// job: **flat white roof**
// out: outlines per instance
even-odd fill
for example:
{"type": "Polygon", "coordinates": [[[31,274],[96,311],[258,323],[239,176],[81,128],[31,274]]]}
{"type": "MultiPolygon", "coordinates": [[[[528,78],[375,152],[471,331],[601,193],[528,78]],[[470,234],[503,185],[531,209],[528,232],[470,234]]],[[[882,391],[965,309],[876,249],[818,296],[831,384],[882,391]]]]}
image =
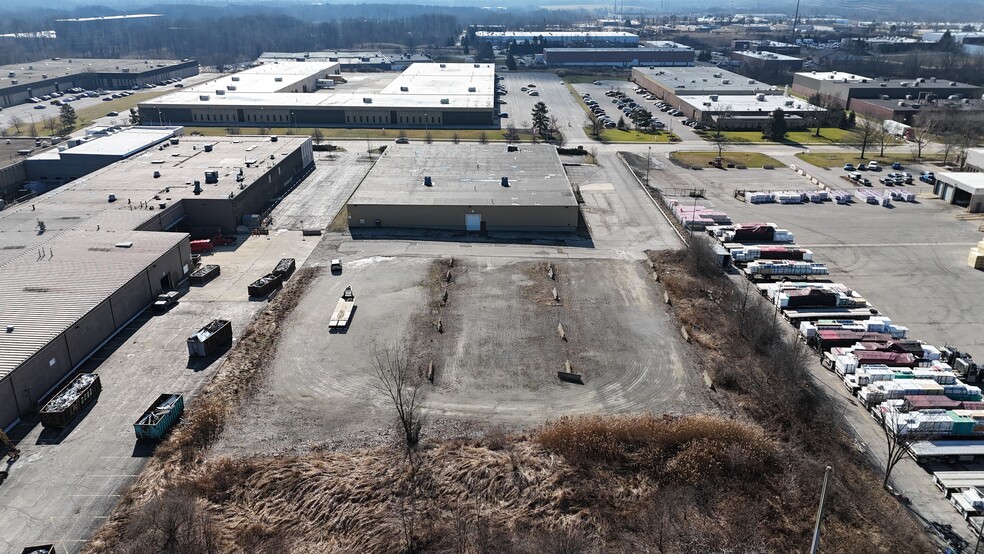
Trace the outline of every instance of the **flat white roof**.
{"type": "Polygon", "coordinates": [[[233,74],[228,75],[191,87],[186,87],[184,91],[215,94],[216,90],[228,91],[228,87],[234,87],[236,91],[256,93],[274,93],[293,87],[297,83],[311,78],[316,75],[322,77],[334,72],[339,65],[337,62],[314,61],[299,62],[295,61],[269,61],[261,65],[233,74]]]}
{"type": "Polygon", "coordinates": [[[763,100],[759,100],[757,95],[696,95],[690,96],[678,95],[679,99],[702,111],[756,112],[771,112],[778,108],[791,112],[814,111],[822,109],[796,97],[779,95],[772,95],[766,94],[763,100]],[[716,101],[711,98],[717,96],[716,101]],[[791,106],[786,104],[792,102],[791,106]]]}
{"type": "Polygon", "coordinates": [[[822,72],[810,71],[812,72],[800,72],[795,75],[803,75],[810,78],[829,81],[837,81],[860,82],[863,80],[871,82],[872,78],[849,73],[836,71],[822,72]]]}
{"type": "Polygon", "coordinates": [[[133,127],[112,134],[97,136],[88,141],[58,153],[61,154],[71,154],[117,156],[126,157],[170,138],[184,128],[178,127],[133,127]]]}
{"type": "MultiPolygon", "coordinates": [[[[342,90],[314,93],[250,92],[239,89],[219,95],[215,94],[215,86],[194,90],[185,90],[140,103],[144,107],[237,108],[245,107],[294,109],[337,108],[432,108],[436,109],[465,108],[490,109],[494,107],[495,66],[491,64],[460,63],[456,64],[414,63],[377,93],[346,92],[342,90]]],[[[319,65],[314,62],[292,62],[298,65],[319,65]]]]}
{"type": "Polygon", "coordinates": [[[533,38],[537,37],[552,38],[580,37],[601,38],[609,37],[612,38],[629,38],[634,37],[638,40],[638,35],[631,33],[620,31],[478,31],[475,36],[482,37],[498,37],[533,38]]]}
{"type": "Polygon", "coordinates": [[[971,172],[965,173],[944,172],[936,174],[936,178],[946,183],[955,185],[962,190],[976,194],[984,194],[984,173],[971,172]]]}
{"type": "Polygon", "coordinates": [[[732,54],[737,55],[765,60],[770,60],[793,61],[802,60],[802,58],[766,51],[758,50],[760,51],[737,51],[732,54]]]}

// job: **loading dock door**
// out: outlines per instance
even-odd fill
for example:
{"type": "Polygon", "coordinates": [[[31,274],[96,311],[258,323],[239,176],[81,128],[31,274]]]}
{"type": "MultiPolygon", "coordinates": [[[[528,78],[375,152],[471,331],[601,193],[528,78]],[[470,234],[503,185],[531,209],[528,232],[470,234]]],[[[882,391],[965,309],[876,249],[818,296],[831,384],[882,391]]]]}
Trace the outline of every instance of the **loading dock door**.
{"type": "Polygon", "coordinates": [[[481,214],[465,214],[465,225],[466,231],[480,231],[482,225],[481,214]]]}

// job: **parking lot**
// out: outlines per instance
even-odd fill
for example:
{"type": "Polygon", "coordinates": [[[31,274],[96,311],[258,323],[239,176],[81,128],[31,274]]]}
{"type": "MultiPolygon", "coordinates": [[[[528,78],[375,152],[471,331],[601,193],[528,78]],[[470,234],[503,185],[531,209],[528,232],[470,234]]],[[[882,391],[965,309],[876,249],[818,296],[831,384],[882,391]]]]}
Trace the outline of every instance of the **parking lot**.
{"type": "MultiPolygon", "coordinates": [[[[812,186],[807,180],[787,169],[765,170],[706,170],[695,172],[668,166],[667,173],[677,175],[676,180],[706,187],[709,203],[726,212],[735,222],[768,221],[793,231],[797,243],[814,251],[817,260],[828,265],[832,278],[857,290],[885,315],[910,328],[912,336],[939,345],[950,343],[984,358],[984,335],[980,331],[980,314],[984,312],[984,274],[966,266],[967,253],[982,237],[977,222],[956,220],[961,209],[927,196],[928,184],[901,187],[919,192],[916,203],[894,202],[890,208],[856,202],[846,206],[833,203],[789,205],[744,203],[732,197],[735,189],[764,190],[809,190],[812,186]]],[[[840,180],[826,175],[827,183],[840,180]]],[[[840,179],[846,189],[851,185],[840,179]]]]}
{"type": "Polygon", "coordinates": [[[656,100],[645,100],[646,93],[635,93],[636,84],[626,81],[602,80],[599,85],[591,84],[576,84],[575,88],[579,94],[585,93],[590,94],[613,120],[617,121],[623,114],[605,93],[612,90],[623,92],[638,104],[651,112],[653,116],[666,125],[666,130],[674,133],[683,140],[702,140],[700,136],[696,135],[691,128],[683,125],[684,117],[675,117],[661,111],[654,105],[656,100]]]}
{"type": "Polygon", "coordinates": [[[503,80],[499,82],[504,84],[508,92],[499,99],[504,102],[499,107],[500,112],[508,113],[509,117],[500,119],[501,128],[506,128],[511,124],[519,128],[528,128],[532,120],[531,116],[533,107],[537,102],[544,102],[549,110],[549,115],[556,118],[561,132],[568,143],[583,143],[588,140],[582,128],[588,124],[588,116],[559,76],[551,72],[530,72],[502,72],[503,80]],[[531,96],[520,89],[533,83],[540,96],[531,96]]]}
{"type": "Polygon", "coordinates": [[[318,277],[286,324],[267,384],[223,439],[223,451],[254,452],[341,444],[370,445],[384,439],[394,415],[388,401],[378,389],[368,357],[373,347],[406,347],[417,369],[433,361],[436,375],[425,404],[431,430],[469,424],[525,427],[567,414],[639,412],[644,411],[687,413],[707,409],[701,382],[690,361],[688,351],[642,261],[556,261],[557,281],[548,279],[545,262],[527,259],[470,257],[455,259],[447,304],[438,309],[440,260],[433,258],[371,257],[344,260],[344,273],[318,277]],[[357,306],[347,332],[328,334],[326,317],[347,285],[353,286],[357,306]],[[567,360],[584,376],[584,385],[562,383],[556,376],[567,360]],[[563,324],[568,340],[560,339],[557,324],[563,324]],[[556,287],[562,300],[554,303],[551,288],[556,287]],[[435,320],[441,319],[443,332],[436,331],[435,320]]]}

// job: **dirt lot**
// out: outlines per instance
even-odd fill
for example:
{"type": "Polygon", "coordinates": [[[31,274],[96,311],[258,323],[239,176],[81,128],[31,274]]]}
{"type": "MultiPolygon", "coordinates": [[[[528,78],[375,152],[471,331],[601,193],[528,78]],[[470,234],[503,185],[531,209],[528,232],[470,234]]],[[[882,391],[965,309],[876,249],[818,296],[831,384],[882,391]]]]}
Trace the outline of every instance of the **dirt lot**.
{"type": "Polygon", "coordinates": [[[347,262],[343,276],[326,274],[316,279],[301,303],[288,320],[266,384],[224,436],[218,452],[258,452],[308,448],[314,446],[369,445],[385,440],[392,411],[378,391],[366,360],[372,346],[406,345],[422,369],[433,359],[437,372],[426,403],[431,429],[461,431],[476,425],[524,427],[566,414],[636,412],[645,411],[687,413],[706,410],[702,386],[690,361],[688,349],[662,305],[657,289],[648,282],[644,263],[585,260],[556,264],[557,280],[549,281],[544,262],[483,258],[455,259],[447,304],[440,306],[439,262],[433,258],[375,258],[347,262]],[[325,318],[346,285],[353,285],[357,307],[346,333],[327,334],[325,318]],[[585,385],[561,383],[556,375],[568,359],[584,376],[585,385]],[[562,323],[570,340],[559,339],[557,324],[562,323]],[[557,287],[561,302],[552,301],[552,287],[557,287]],[[444,332],[438,333],[433,323],[440,318],[444,332]]]}

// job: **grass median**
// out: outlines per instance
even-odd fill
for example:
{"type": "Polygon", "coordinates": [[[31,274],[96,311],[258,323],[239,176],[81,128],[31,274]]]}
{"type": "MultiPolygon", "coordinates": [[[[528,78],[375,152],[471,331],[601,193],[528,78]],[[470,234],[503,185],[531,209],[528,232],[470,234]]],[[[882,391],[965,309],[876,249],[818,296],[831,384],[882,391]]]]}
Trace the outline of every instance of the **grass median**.
{"type": "MultiPolygon", "coordinates": [[[[783,165],[775,159],[765,154],[750,152],[723,152],[721,161],[725,168],[729,165],[742,166],[749,168],[761,168],[766,166],[777,167],[783,165]]],[[[695,167],[708,167],[710,163],[718,158],[716,151],[680,151],[671,153],[671,157],[679,163],[695,167]]]]}
{"type": "MultiPolygon", "coordinates": [[[[913,154],[891,154],[884,156],[873,155],[869,152],[865,158],[861,158],[859,152],[802,153],[796,154],[797,158],[817,167],[826,168],[843,167],[847,162],[856,166],[862,163],[866,164],[871,161],[877,161],[882,167],[891,167],[893,162],[908,163],[917,161],[913,154]]],[[[933,154],[924,154],[919,161],[936,161],[941,159],[941,155],[933,154]]]]}

